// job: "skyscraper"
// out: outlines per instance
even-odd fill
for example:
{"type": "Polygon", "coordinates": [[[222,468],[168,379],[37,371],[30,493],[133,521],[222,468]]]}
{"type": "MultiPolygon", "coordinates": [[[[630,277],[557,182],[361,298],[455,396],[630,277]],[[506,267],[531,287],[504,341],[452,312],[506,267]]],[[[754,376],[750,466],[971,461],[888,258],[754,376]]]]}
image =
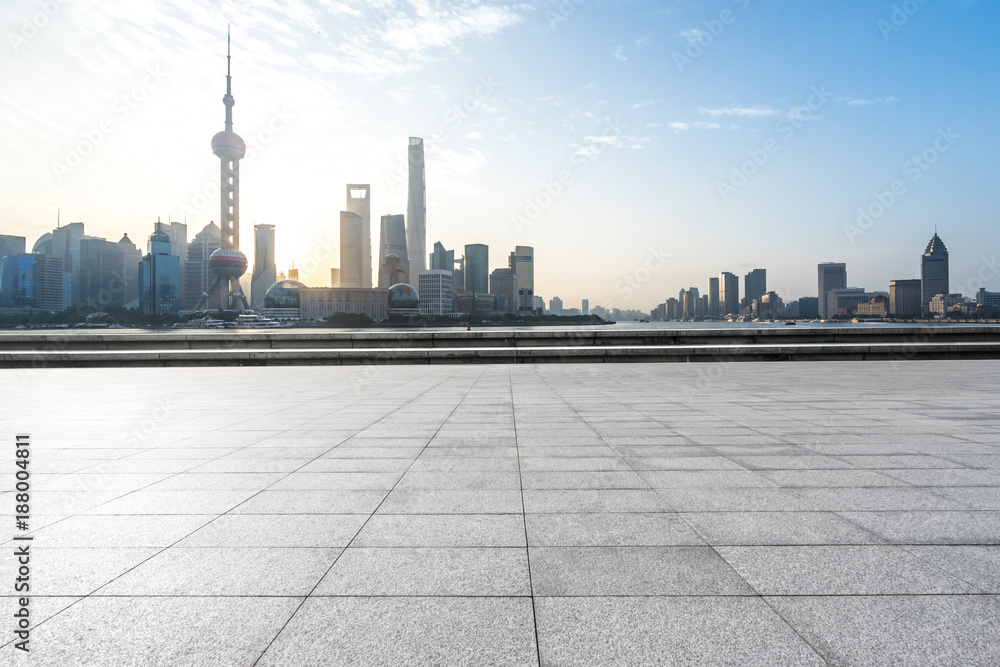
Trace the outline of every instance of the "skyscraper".
{"type": "Polygon", "coordinates": [[[450,272],[454,272],[454,251],[445,249],[442,243],[435,242],[433,251],[431,255],[431,264],[430,268],[433,270],[446,270],[450,272]]]}
{"type": "Polygon", "coordinates": [[[922,308],[924,312],[928,312],[931,300],[936,294],[949,294],[949,257],[947,248],[937,234],[935,229],[934,235],[928,244],[921,258],[922,308]]]}
{"type": "Polygon", "coordinates": [[[898,317],[916,317],[922,313],[922,281],[914,279],[894,280],[890,282],[889,299],[889,314],[898,317]]]}
{"type": "Polygon", "coordinates": [[[208,298],[218,284],[223,286],[220,308],[250,308],[240,285],[240,279],[246,272],[248,264],[246,257],[239,249],[239,162],[246,154],[246,145],[242,138],[233,131],[233,118],[232,109],[235,104],[231,82],[231,52],[228,47],[229,41],[227,37],[227,90],[223,100],[226,109],[225,129],[214,136],[211,143],[214,154],[220,159],[220,223],[221,247],[212,253],[209,259],[209,266],[214,278],[212,284],[199,301],[197,310],[208,304],[208,298]]]}
{"type": "Polygon", "coordinates": [[[486,244],[466,244],[465,249],[465,291],[485,294],[489,292],[489,250],[486,244]]]}
{"type": "Polygon", "coordinates": [[[526,315],[534,312],[533,304],[534,288],[533,275],[534,277],[533,247],[525,246],[516,246],[509,258],[509,266],[517,276],[518,294],[518,300],[516,312],[526,315]]]}
{"type": "Polygon", "coordinates": [[[340,287],[349,288],[361,288],[363,284],[362,238],[363,220],[357,213],[346,211],[341,211],[340,219],[340,287]]]}
{"type": "Polygon", "coordinates": [[[739,283],[738,278],[735,274],[728,272],[722,272],[719,276],[719,283],[720,287],[719,298],[720,315],[733,315],[738,314],[740,301],[739,296],[739,283]]]}
{"type": "Polygon", "coordinates": [[[111,306],[121,306],[125,305],[124,258],[121,245],[101,238],[85,236],[80,242],[79,304],[95,311],[111,306]]]}
{"type": "Polygon", "coordinates": [[[517,298],[519,285],[517,276],[511,268],[498,268],[491,273],[489,278],[490,286],[490,293],[498,298],[498,304],[497,308],[498,312],[509,313],[516,313],[518,310],[518,303],[517,298]]]}
{"type": "Polygon", "coordinates": [[[745,275],[744,284],[744,298],[746,307],[751,307],[754,301],[760,299],[767,292],[766,283],[766,270],[757,268],[752,270],[745,275]]]}
{"type": "Polygon", "coordinates": [[[255,243],[254,252],[254,266],[251,283],[251,306],[255,309],[260,309],[264,307],[264,298],[267,289],[276,282],[277,278],[275,259],[275,238],[274,225],[268,224],[255,224],[254,229],[254,239],[255,243]]]}
{"type": "Polygon", "coordinates": [[[424,270],[427,256],[426,247],[426,201],[423,139],[410,136],[408,150],[409,175],[406,237],[407,255],[409,262],[410,285],[417,285],[419,271],[424,270]]]}
{"type": "Polygon", "coordinates": [[[26,249],[26,238],[24,237],[0,234],[0,258],[11,255],[24,254],[26,249]]]}
{"type": "Polygon", "coordinates": [[[409,276],[409,269],[407,243],[407,234],[404,224],[404,216],[399,213],[394,215],[382,215],[381,220],[380,235],[378,288],[387,288],[400,281],[393,282],[388,273],[386,258],[390,255],[394,256],[403,270],[405,275],[404,282],[409,276]]]}
{"type": "Polygon", "coordinates": [[[707,315],[710,317],[716,317],[720,315],[719,309],[720,307],[720,281],[718,277],[709,277],[707,315]]]}
{"type": "Polygon", "coordinates": [[[436,315],[441,315],[453,312],[454,296],[452,284],[452,271],[440,269],[432,269],[419,272],[418,280],[419,308],[421,314],[436,315]]]}
{"type": "Polygon", "coordinates": [[[84,236],[84,224],[80,222],[72,222],[58,227],[52,232],[50,248],[46,254],[63,258],[63,309],[69,308],[79,302],[80,243],[84,236]]]}
{"type": "Polygon", "coordinates": [[[203,305],[220,303],[222,298],[228,294],[228,289],[217,282],[211,294],[208,289],[213,286],[214,277],[209,266],[210,256],[221,247],[221,229],[212,221],[196,234],[187,247],[187,259],[183,267],[184,275],[183,309],[194,309],[204,299],[203,305]]]}
{"type": "Polygon", "coordinates": [[[828,309],[828,294],[830,290],[847,288],[846,263],[837,263],[829,262],[818,264],[818,295],[819,317],[823,319],[828,319],[834,313],[830,313],[828,309]]]}
{"type": "Polygon", "coordinates": [[[346,210],[355,213],[361,217],[361,245],[359,250],[361,262],[361,288],[372,288],[372,262],[370,216],[370,184],[347,184],[347,206],[346,210]]]}
{"type": "Polygon", "coordinates": [[[143,259],[139,266],[138,276],[140,284],[140,308],[143,314],[154,315],[178,312],[180,305],[180,264],[179,257],[170,254],[170,236],[158,228],[149,238],[150,251],[143,259]]]}

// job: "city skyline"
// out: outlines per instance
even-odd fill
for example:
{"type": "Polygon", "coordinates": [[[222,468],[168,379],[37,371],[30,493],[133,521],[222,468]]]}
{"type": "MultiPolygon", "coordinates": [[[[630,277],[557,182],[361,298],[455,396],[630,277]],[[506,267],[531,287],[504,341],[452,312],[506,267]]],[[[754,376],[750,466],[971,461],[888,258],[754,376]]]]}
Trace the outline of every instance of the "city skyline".
{"type": "MultiPolygon", "coordinates": [[[[254,224],[275,224],[276,263],[284,271],[294,255],[301,263],[331,232],[338,241],[339,207],[315,192],[335,192],[349,183],[371,183],[371,216],[406,212],[406,137],[426,138],[427,246],[438,240],[451,249],[478,241],[495,248],[489,270],[504,268],[511,247],[532,245],[539,257],[535,280],[541,297],[648,311],[682,286],[706,287],[709,276],[766,266],[772,288],[787,298],[815,295],[815,264],[829,259],[850,264],[852,283],[881,290],[892,280],[920,277],[915,257],[935,224],[949,240],[953,289],[961,291],[986,268],[988,290],[1000,287],[992,249],[999,244],[992,158],[997,142],[987,117],[997,89],[985,78],[998,53],[986,40],[999,14],[984,3],[930,3],[894,22],[892,8],[841,2],[841,13],[725,1],[617,11],[609,3],[589,2],[563,16],[556,5],[465,4],[423,12],[403,8],[381,23],[375,12],[344,4],[336,15],[295,4],[283,12],[176,3],[172,10],[138,11],[116,2],[99,9],[65,4],[23,43],[12,41],[2,57],[15,64],[0,131],[9,149],[2,161],[0,232],[34,239],[54,227],[55,208],[96,236],[144,238],[156,218],[188,219],[191,234],[218,217],[217,170],[204,144],[218,126],[218,66],[226,22],[233,21],[235,71],[240,87],[240,130],[249,143],[241,183],[244,239],[254,224]],[[574,62],[557,81],[541,72],[518,78],[528,59],[555,46],[566,46],[574,62]],[[783,38],[753,55],[769,76],[737,83],[741,47],[775,31],[783,38]],[[830,53],[810,52],[792,72],[778,62],[779,48],[808,42],[823,34],[830,53]],[[638,271],[654,251],[671,257],[627,298],[615,287],[638,271]],[[430,29],[415,43],[404,43],[397,27],[430,29]],[[599,25],[606,30],[591,53],[580,48],[583,35],[596,36],[599,25]],[[66,156],[90,140],[98,138],[75,167],[66,156]],[[937,69],[924,68],[928,46],[934,47],[937,69]],[[74,60],[75,49],[92,48],[98,56],[74,60]],[[866,72],[865,56],[878,57],[878,73],[866,72]],[[195,189],[210,187],[199,208],[195,189]],[[31,85],[45,77],[53,90],[31,85]]],[[[33,3],[14,2],[0,12],[12,27],[38,10],[33,3]]],[[[301,276],[307,284],[326,285],[334,259],[301,276]]]]}

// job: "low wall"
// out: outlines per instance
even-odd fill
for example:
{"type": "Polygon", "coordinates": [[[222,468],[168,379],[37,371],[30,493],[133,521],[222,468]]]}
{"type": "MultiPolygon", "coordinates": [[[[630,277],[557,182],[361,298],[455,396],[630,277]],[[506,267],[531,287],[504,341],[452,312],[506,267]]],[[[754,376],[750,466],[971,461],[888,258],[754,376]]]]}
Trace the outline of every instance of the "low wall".
{"type": "Polygon", "coordinates": [[[1000,359],[1000,326],[859,327],[832,328],[785,327],[761,329],[615,330],[610,328],[577,330],[572,329],[406,331],[335,332],[320,330],[265,331],[190,331],[134,332],[88,331],[0,332],[0,368],[108,366],[367,364],[624,362],[769,361],[821,360],[1000,359]]]}

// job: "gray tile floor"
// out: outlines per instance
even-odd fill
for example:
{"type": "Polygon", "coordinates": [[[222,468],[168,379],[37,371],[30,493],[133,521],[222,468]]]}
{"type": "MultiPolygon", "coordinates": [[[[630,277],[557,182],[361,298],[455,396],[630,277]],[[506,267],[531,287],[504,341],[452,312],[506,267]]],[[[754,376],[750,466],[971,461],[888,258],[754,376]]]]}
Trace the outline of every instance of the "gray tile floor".
{"type": "MultiPolygon", "coordinates": [[[[27,665],[1000,665],[1000,361],[757,364],[111,369],[44,369],[0,372],[2,442],[23,431],[32,434],[33,625],[30,655],[0,645],[0,664],[27,665]]],[[[10,551],[13,532],[13,455],[0,459],[0,549],[10,551]]],[[[0,619],[12,619],[14,559],[4,558],[0,619]]]]}

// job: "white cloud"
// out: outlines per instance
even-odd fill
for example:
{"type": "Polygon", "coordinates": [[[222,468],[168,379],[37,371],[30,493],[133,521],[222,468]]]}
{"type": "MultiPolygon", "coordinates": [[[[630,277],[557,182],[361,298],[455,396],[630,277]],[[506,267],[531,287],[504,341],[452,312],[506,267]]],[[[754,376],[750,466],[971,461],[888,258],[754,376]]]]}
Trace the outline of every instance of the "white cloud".
{"type": "Polygon", "coordinates": [[[478,139],[482,138],[482,133],[477,131],[475,132],[467,132],[464,136],[468,139],[478,139]]]}
{"type": "Polygon", "coordinates": [[[721,127],[719,123],[703,121],[695,121],[691,122],[671,122],[667,124],[668,128],[674,131],[675,134],[679,134],[694,129],[717,129],[721,127]]]}
{"type": "Polygon", "coordinates": [[[693,28],[681,32],[680,35],[690,42],[693,43],[701,41],[709,34],[699,29],[693,28]]]}
{"type": "Polygon", "coordinates": [[[627,61],[628,59],[623,53],[623,46],[617,46],[613,53],[613,57],[618,60],[623,61],[627,61]]]}
{"type": "Polygon", "coordinates": [[[638,109],[644,107],[651,106],[662,102],[662,100],[646,100],[629,105],[628,109],[638,109]]]}
{"type": "Polygon", "coordinates": [[[768,107],[742,107],[734,105],[728,107],[716,108],[699,107],[698,112],[712,117],[729,116],[736,116],[753,118],[756,117],[766,117],[778,115],[782,112],[768,107]]]}

